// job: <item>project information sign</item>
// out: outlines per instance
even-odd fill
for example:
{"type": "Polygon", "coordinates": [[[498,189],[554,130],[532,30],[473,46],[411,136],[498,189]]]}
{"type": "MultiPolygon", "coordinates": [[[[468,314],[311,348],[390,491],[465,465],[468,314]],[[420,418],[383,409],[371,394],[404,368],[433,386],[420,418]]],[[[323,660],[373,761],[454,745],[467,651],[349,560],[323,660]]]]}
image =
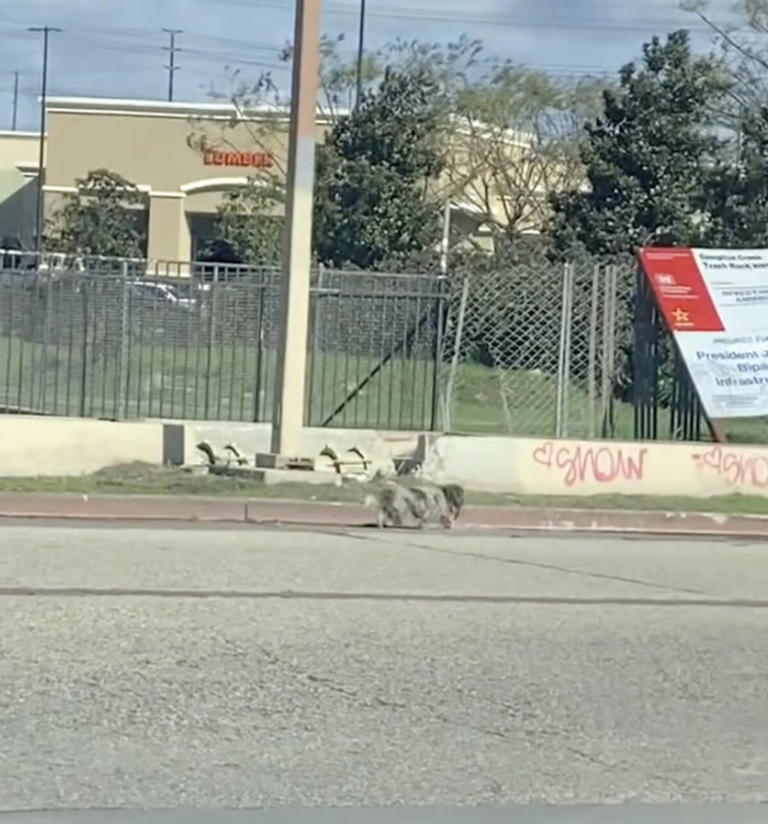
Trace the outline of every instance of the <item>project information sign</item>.
{"type": "Polygon", "coordinates": [[[727,250],[645,247],[639,253],[639,258],[662,313],[673,335],[709,418],[768,416],[768,250],[727,250]]]}

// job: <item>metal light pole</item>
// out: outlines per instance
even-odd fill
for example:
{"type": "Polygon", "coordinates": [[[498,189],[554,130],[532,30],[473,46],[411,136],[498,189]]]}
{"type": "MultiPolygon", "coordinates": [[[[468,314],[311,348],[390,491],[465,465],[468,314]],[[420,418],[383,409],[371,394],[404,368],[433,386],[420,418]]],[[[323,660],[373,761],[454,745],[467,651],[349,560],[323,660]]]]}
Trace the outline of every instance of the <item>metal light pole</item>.
{"type": "Polygon", "coordinates": [[[449,199],[445,204],[443,212],[442,235],[440,247],[439,268],[440,274],[445,277],[448,273],[448,261],[450,245],[451,221],[453,207],[449,199]]]}
{"type": "Polygon", "coordinates": [[[359,23],[358,44],[356,79],[356,92],[355,109],[359,106],[362,93],[362,77],[363,69],[364,47],[366,9],[366,0],[361,0],[359,23]]]}
{"type": "Polygon", "coordinates": [[[39,160],[37,184],[37,203],[35,236],[37,251],[42,253],[43,245],[44,200],[45,165],[46,102],[47,88],[49,34],[63,31],[55,27],[44,26],[42,27],[29,27],[28,31],[43,34],[43,60],[41,90],[41,108],[39,142],[39,160]]]}
{"type": "Polygon", "coordinates": [[[168,101],[173,101],[174,89],[174,78],[175,72],[180,68],[175,65],[175,56],[176,52],[182,50],[176,46],[175,41],[176,35],[183,33],[183,30],[167,28],[161,30],[169,35],[169,46],[163,48],[169,52],[169,65],[165,66],[169,73],[168,84],[168,101]]]}
{"type": "Polygon", "coordinates": [[[283,464],[276,457],[298,457],[304,412],[307,336],[309,306],[317,94],[319,67],[320,0],[296,0],[296,7],[286,206],[286,238],[281,289],[280,333],[277,357],[270,460],[276,465],[283,464]]]}
{"type": "Polygon", "coordinates": [[[13,103],[12,112],[12,129],[14,132],[17,128],[18,100],[19,98],[19,71],[14,71],[13,103]]]}

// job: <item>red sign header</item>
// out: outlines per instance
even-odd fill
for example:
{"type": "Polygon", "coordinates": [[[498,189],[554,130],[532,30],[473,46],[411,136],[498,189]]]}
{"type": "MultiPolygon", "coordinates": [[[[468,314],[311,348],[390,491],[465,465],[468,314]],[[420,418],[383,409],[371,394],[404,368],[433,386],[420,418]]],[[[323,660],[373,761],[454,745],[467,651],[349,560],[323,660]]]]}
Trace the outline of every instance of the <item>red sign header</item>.
{"type": "Polygon", "coordinates": [[[658,306],[670,330],[674,332],[694,331],[699,332],[720,332],[725,329],[699,269],[692,250],[685,248],[645,247],[639,251],[638,257],[657,301],[658,306]]]}
{"type": "Polygon", "coordinates": [[[274,159],[272,155],[266,152],[251,152],[206,150],[203,155],[203,161],[205,165],[233,167],[270,168],[274,165],[274,159]]]}

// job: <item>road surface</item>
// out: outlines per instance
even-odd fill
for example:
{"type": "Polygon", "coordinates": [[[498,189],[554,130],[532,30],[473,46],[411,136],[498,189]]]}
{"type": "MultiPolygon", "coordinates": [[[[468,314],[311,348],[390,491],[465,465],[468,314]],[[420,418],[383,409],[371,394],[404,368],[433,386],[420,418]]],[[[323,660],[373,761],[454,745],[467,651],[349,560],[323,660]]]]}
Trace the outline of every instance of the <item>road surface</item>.
{"type": "Polygon", "coordinates": [[[768,544],[409,533],[77,528],[0,525],[0,810],[41,808],[544,803],[766,801],[768,795],[768,544]]]}

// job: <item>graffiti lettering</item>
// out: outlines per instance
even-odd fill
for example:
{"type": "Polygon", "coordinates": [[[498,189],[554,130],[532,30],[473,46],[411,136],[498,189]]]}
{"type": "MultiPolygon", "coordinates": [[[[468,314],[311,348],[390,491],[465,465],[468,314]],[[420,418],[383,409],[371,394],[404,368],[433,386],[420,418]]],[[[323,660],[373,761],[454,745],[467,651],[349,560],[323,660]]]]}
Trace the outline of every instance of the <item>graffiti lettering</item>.
{"type": "Polygon", "coordinates": [[[533,450],[533,458],[535,462],[550,469],[563,471],[563,481],[567,486],[590,481],[601,483],[610,483],[617,480],[639,481],[643,479],[645,458],[648,450],[644,448],[630,450],[626,448],[609,447],[559,446],[553,442],[546,442],[533,450]]]}
{"type": "Polygon", "coordinates": [[[720,446],[715,446],[706,452],[693,454],[692,459],[701,471],[710,472],[725,479],[729,485],[748,485],[760,488],[768,488],[768,456],[758,455],[726,449],[720,446]]]}

